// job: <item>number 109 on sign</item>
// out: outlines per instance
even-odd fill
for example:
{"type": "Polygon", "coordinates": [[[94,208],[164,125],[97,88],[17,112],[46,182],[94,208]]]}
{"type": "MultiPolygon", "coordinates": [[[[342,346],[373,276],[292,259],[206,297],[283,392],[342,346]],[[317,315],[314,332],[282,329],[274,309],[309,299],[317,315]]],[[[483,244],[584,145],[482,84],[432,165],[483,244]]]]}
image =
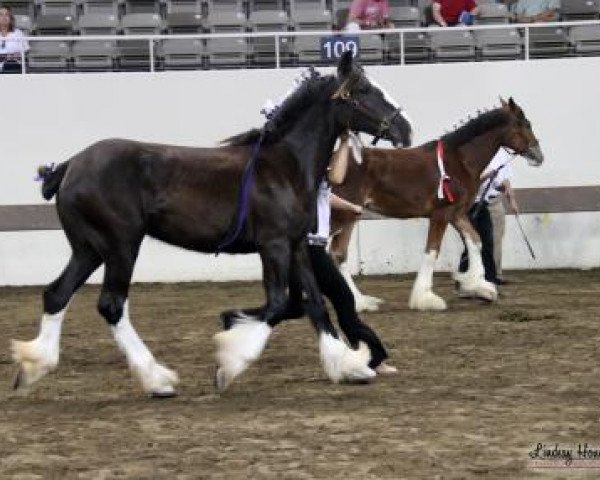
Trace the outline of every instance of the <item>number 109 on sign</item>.
{"type": "Polygon", "coordinates": [[[353,57],[357,57],[359,50],[359,40],[358,36],[332,36],[330,37],[322,37],[320,42],[321,46],[321,58],[327,60],[338,60],[344,52],[349,50],[352,51],[353,57]]]}

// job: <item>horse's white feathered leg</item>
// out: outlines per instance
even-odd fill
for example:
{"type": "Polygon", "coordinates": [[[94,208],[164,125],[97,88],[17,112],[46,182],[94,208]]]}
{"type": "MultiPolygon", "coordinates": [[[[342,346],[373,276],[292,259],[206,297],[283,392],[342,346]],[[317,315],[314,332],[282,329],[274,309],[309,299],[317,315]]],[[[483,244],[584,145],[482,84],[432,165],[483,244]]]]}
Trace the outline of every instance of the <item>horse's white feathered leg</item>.
{"type": "Polygon", "coordinates": [[[434,268],[437,255],[437,250],[432,250],[426,253],[422,262],[412,289],[409,301],[409,308],[419,310],[445,310],[447,307],[444,300],[432,291],[432,284],[434,268]]]}
{"type": "Polygon", "coordinates": [[[342,341],[323,331],[320,335],[320,354],[324,369],[329,378],[335,383],[346,381],[351,382],[361,382],[370,380],[376,376],[376,372],[367,365],[371,359],[371,354],[367,345],[363,342],[359,342],[359,348],[354,350],[349,347],[342,341]]]}
{"type": "Polygon", "coordinates": [[[23,341],[11,340],[12,359],[19,365],[19,370],[13,388],[26,387],[32,384],[57,367],[59,359],[60,339],[62,324],[67,307],[55,314],[51,314],[45,313],[42,318],[38,335],[34,340],[28,341],[23,341]]]}
{"type": "Polygon", "coordinates": [[[175,395],[175,391],[174,387],[178,382],[178,377],[175,372],[162,365],[157,362],[130,322],[129,313],[128,301],[125,301],[123,307],[123,313],[117,324],[111,327],[113,335],[120,349],[125,355],[132,371],[138,378],[141,382],[144,390],[148,393],[154,396],[162,396],[166,397],[175,395]]]}
{"type": "Polygon", "coordinates": [[[376,311],[379,309],[379,305],[384,301],[379,298],[362,294],[356,285],[349,270],[347,262],[340,264],[339,269],[350,289],[355,299],[355,308],[357,312],[370,311],[376,311]]]}
{"type": "Polygon", "coordinates": [[[465,234],[464,236],[468,254],[469,266],[467,272],[454,272],[454,278],[459,284],[459,294],[464,295],[469,295],[479,297],[491,301],[497,301],[497,290],[494,284],[485,280],[485,272],[481,257],[481,243],[475,243],[470,236],[465,234]]]}
{"type": "Polygon", "coordinates": [[[218,366],[216,377],[217,389],[222,391],[226,389],[236,377],[240,374],[254,361],[258,359],[264,348],[273,329],[265,322],[248,317],[240,317],[230,329],[218,333],[213,337],[217,345],[216,359],[218,366]]]}

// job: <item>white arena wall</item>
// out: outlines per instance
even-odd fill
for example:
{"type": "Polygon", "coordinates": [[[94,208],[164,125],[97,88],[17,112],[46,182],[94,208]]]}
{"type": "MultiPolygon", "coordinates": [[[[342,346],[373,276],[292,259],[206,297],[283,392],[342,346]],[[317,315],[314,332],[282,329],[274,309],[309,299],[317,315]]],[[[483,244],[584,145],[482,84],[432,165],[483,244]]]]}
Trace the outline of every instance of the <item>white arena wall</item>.
{"type": "MultiPolygon", "coordinates": [[[[37,164],[62,161],[97,140],[108,137],[122,137],[147,141],[202,146],[215,145],[219,140],[262,123],[259,111],[266,98],[275,98],[287,91],[298,70],[289,69],[144,73],[56,74],[0,77],[3,93],[1,127],[3,173],[0,177],[0,205],[27,205],[44,203],[33,178],[37,164]]],[[[513,96],[529,116],[546,156],[546,163],[538,169],[530,168],[523,159],[516,158],[514,186],[520,188],[600,185],[600,164],[597,151],[600,129],[598,122],[600,58],[479,63],[367,67],[369,75],[403,105],[414,122],[417,143],[435,138],[478,110],[498,105],[498,96],[513,96]]],[[[584,268],[600,267],[600,212],[523,214],[523,224],[538,257],[532,261],[512,216],[508,220],[504,252],[506,269],[575,267],[584,268]]],[[[367,274],[413,272],[418,267],[425,242],[426,222],[422,220],[362,220],[352,242],[351,262],[355,270],[367,274]]],[[[146,239],[134,276],[134,281],[240,280],[261,278],[260,263],[255,255],[214,257],[184,251],[146,239]]],[[[0,232],[0,285],[44,284],[56,277],[67,261],[70,249],[61,231],[0,232]]],[[[448,233],[437,269],[454,269],[460,248],[457,234],[448,233]]],[[[101,279],[98,271],[91,281],[101,279]]]]}

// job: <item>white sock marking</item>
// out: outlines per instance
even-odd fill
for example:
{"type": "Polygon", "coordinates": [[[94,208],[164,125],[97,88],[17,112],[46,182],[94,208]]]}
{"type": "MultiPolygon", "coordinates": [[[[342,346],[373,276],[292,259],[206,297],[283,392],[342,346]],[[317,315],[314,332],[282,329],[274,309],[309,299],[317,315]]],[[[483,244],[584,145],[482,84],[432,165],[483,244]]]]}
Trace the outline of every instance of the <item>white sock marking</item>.
{"type": "Polygon", "coordinates": [[[432,291],[432,283],[434,268],[437,257],[437,251],[433,250],[425,254],[423,261],[418,272],[417,277],[413,286],[409,302],[409,308],[421,310],[446,310],[446,303],[432,291]]]}
{"type": "Polygon", "coordinates": [[[119,347],[124,353],[131,369],[139,378],[145,390],[150,393],[159,394],[169,394],[174,393],[174,385],[179,382],[176,373],[157,363],[152,354],[137,333],[130,321],[129,314],[128,299],[123,306],[123,312],[119,321],[115,326],[111,326],[112,333],[119,347]]]}
{"type": "Polygon", "coordinates": [[[41,378],[49,372],[55,369],[58,364],[60,348],[60,338],[63,319],[68,305],[63,310],[55,314],[51,314],[45,313],[42,318],[38,335],[35,339],[27,342],[13,340],[11,344],[12,355],[13,359],[20,367],[18,383],[24,386],[30,385],[41,378]]]}
{"type": "Polygon", "coordinates": [[[248,317],[238,319],[232,328],[218,333],[214,337],[217,347],[216,359],[219,366],[217,374],[217,386],[219,390],[223,390],[254,361],[258,359],[264,348],[273,329],[265,322],[256,320],[248,317]]]}
{"type": "Polygon", "coordinates": [[[342,341],[333,337],[328,333],[321,333],[319,341],[320,347],[320,354],[325,371],[329,378],[335,383],[342,381],[363,381],[368,380],[376,376],[376,372],[368,366],[371,356],[369,348],[364,342],[360,342],[358,350],[354,350],[350,348],[342,341]]]}

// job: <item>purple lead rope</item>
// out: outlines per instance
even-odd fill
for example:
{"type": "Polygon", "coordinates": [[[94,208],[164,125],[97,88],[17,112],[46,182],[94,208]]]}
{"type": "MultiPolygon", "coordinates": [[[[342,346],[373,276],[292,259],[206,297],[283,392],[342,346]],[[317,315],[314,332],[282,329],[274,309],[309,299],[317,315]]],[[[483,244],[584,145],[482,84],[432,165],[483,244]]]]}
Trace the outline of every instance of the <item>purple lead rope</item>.
{"type": "Polygon", "coordinates": [[[254,180],[255,166],[264,136],[264,129],[253,148],[252,156],[250,160],[247,164],[243,173],[241,182],[241,186],[238,199],[238,207],[236,213],[236,222],[235,229],[230,229],[226,236],[216,248],[215,256],[218,256],[223,250],[231,245],[239,236],[246,220],[249,208],[249,196],[254,180]]]}

